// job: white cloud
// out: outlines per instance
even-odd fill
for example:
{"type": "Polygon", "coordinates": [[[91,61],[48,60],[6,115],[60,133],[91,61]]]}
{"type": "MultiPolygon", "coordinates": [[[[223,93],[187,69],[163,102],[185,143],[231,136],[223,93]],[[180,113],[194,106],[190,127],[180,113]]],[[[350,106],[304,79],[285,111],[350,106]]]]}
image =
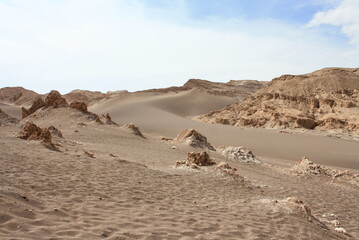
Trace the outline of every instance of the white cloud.
{"type": "Polygon", "coordinates": [[[63,92],[78,88],[106,91],[120,89],[134,90],[183,84],[188,78],[201,78],[216,81],[227,81],[231,79],[252,79],[267,80],[285,73],[304,73],[328,66],[354,66],[353,58],[343,54],[343,46],[327,39],[314,30],[298,26],[294,26],[271,20],[247,21],[240,19],[223,20],[215,19],[205,22],[199,22],[188,18],[185,6],[178,8],[168,8],[163,16],[160,10],[152,11],[135,0],[128,1],[94,0],[49,1],[41,0],[32,1],[14,0],[0,3],[0,87],[19,85],[42,92],[57,89],[63,92]],[[187,24],[180,24],[182,18],[187,24]],[[172,21],[172,14],[177,20],[172,21]],[[154,13],[162,15],[154,17],[154,13]]]}
{"type": "Polygon", "coordinates": [[[334,8],[327,11],[320,12],[315,15],[311,21],[309,25],[312,26],[318,26],[323,24],[327,24],[341,27],[344,34],[348,36],[353,44],[355,44],[359,49],[359,0],[343,0],[339,5],[334,8]]]}

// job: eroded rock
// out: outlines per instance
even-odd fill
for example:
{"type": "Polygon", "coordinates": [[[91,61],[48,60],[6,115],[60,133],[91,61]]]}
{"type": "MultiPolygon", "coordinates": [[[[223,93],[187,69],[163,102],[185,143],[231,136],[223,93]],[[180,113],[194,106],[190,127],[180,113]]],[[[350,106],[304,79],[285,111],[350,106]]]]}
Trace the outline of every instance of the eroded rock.
{"type": "Polygon", "coordinates": [[[193,129],[186,129],[186,130],[180,133],[174,140],[180,143],[186,143],[186,144],[196,148],[200,148],[207,149],[213,151],[215,151],[214,147],[209,143],[208,144],[207,139],[206,137],[195,130],[193,129]]]}
{"type": "Polygon", "coordinates": [[[252,151],[244,147],[237,147],[227,146],[225,147],[221,147],[217,148],[218,153],[219,152],[229,160],[234,161],[238,161],[247,163],[251,163],[260,164],[261,162],[257,157],[253,155],[252,151]]]}

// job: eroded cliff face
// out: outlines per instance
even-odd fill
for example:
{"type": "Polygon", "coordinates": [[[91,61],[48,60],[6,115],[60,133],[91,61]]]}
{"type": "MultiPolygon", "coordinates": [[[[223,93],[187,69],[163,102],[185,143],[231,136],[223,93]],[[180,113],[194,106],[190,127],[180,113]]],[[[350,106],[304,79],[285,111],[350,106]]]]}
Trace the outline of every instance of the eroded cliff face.
{"type": "Polygon", "coordinates": [[[284,75],[274,79],[264,88],[258,91],[257,93],[241,102],[230,105],[221,110],[215,111],[199,117],[198,119],[206,122],[242,126],[272,128],[298,128],[324,130],[334,130],[340,132],[348,132],[359,133],[359,69],[328,68],[303,75],[284,75]]]}

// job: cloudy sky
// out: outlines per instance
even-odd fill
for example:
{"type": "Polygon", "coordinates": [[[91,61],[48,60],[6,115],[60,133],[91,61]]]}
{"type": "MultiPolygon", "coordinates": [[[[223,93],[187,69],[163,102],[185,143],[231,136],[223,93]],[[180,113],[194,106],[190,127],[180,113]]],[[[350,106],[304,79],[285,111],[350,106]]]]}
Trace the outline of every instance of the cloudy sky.
{"type": "Polygon", "coordinates": [[[359,0],[186,0],[0,0],[0,87],[11,86],[21,86],[43,93],[55,88],[63,93],[76,89],[98,90],[102,91],[127,89],[131,91],[145,89],[181,85],[189,78],[197,78],[223,82],[233,79],[245,79],[268,80],[283,74],[300,74],[331,66],[346,67],[359,67],[359,0]]]}

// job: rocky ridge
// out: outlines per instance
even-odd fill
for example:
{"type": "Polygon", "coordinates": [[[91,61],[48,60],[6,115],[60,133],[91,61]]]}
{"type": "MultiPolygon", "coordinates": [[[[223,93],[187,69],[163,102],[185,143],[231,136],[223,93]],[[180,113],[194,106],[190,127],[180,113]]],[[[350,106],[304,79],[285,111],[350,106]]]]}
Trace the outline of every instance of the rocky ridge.
{"type": "Polygon", "coordinates": [[[211,112],[198,118],[200,121],[238,126],[242,126],[285,129],[288,128],[292,129],[297,128],[323,130],[332,130],[338,132],[346,132],[359,134],[359,69],[355,68],[325,68],[325,69],[302,75],[284,75],[274,79],[265,87],[252,96],[243,101],[228,106],[223,109],[211,112]]]}

